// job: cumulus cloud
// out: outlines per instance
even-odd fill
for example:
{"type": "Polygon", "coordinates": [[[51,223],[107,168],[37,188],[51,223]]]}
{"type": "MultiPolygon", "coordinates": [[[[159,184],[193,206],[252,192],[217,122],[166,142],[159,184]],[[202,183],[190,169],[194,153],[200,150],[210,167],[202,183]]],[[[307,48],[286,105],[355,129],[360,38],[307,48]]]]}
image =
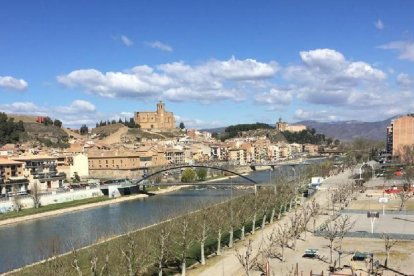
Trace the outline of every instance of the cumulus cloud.
{"type": "Polygon", "coordinates": [[[135,43],[129,38],[125,35],[121,35],[120,40],[121,38],[121,41],[125,46],[130,47],[135,43]]]}
{"type": "Polygon", "coordinates": [[[169,45],[166,44],[159,41],[148,41],[150,42],[145,42],[145,46],[146,45],[154,49],[156,49],[167,52],[172,52],[173,50],[173,48],[169,45]]]}
{"type": "Polygon", "coordinates": [[[58,119],[62,121],[65,126],[74,127],[78,127],[83,124],[86,124],[91,126],[100,120],[107,118],[101,114],[97,112],[96,107],[91,103],[87,101],[83,100],[75,100],[68,105],[55,107],[39,106],[31,102],[16,102],[9,104],[0,104],[0,111],[12,114],[20,114],[42,116],[48,116],[54,119],[58,119]]]}
{"type": "Polygon", "coordinates": [[[378,20],[374,22],[374,26],[379,30],[383,30],[385,26],[384,25],[381,19],[378,19],[378,20]]]}
{"type": "Polygon", "coordinates": [[[244,99],[244,85],[240,82],[268,79],[274,76],[278,69],[276,62],[263,63],[252,59],[239,60],[234,58],[227,60],[211,60],[202,64],[194,66],[181,62],[173,62],[152,67],[145,65],[140,65],[121,72],[101,72],[95,69],[82,69],[73,71],[68,74],[57,77],[58,82],[69,88],[80,88],[97,95],[112,98],[116,97],[141,99],[150,98],[167,99],[173,101],[193,101],[210,102],[220,100],[228,100],[239,101],[244,99]]]}
{"type": "Polygon", "coordinates": [[[278,70],[278,66],[276,62],[264,63],[258,62],[254,59],[238,60],[233,57],[229,60],[225,61],[219,61],[215,60],[210,62],[205,65],[206,69],[211,71],[212,75],[216,76],[220,78],[232,80],[253,80],[269,78],[274,76],[278,70]]]}
{"type": "Polygon", "coordinates": [[[288,90],[284,90],[275,88],[271,88],[268,92],[264,92],[256,95],[255,98],[255,102],[267,105],[271,107],[271,109],[279,109],[289,106],[292,101],[292,92],[288,90]]]}
{"type": "Polygon", "coordinates": [[[96,107],[91,103],[87,101],[81,100],[75,100],[68,106],[62,106],[58,108],[58,112],[66,114],[70,114],[87,113],[93,113],[96,111],[96,107]]]}
{"type": "Polygon", "coordinates": [[[23,79],[19,79],[9,76],[0,76],[0,89],[13,90],[22,91],[27,89],[28,85],[28,83],[23,79]]]}
{"type": "Polygon", "coordinates": [[[404,73],[400,73],[397,77],[397,83],[401,88],[405,89],[410,88],[414,88],[414,79],[409,76],[408,74],[404,73]]]}
{"type": "Polygon", "coordinates": [[[338,119],[337,116],[330,112],[325,110],[311,111],[306,111],[302,109],[297,109],[295,112],[294,118],[298,120],[309,120],[309,119],[313,120],[324,121],[334,121],[338,119]]]}
{"type": "Polygon", "coordinates": [[[175,119],[178,125],[181,122],[183,122],[187,129],[205,129],[218,127],[222,127],[225,123],[218,121],[207,121],[199,119],[193,118],[188,118],[177,115],[174,115],[175,119]]]}
{"type": "Polygon", "coordinates": [[[375,91],[377,86],[382,84],[387,77],[383,71],[375,68],[369,64],[361,61],[350,61],[345,58],[343,54],[331,49],[315,49],[317,50],[305,51],[300,52],[302,64],[288,66],[284,71],[284,78],[289,81],[292,88],[298,98],[305,101],[316,104],[335,105],[351,105],[356,103],[356,99],[360,96],[366,96],[371,91],[375,91]]]}
{"type": "Polygon", "coordinates": [[[39,107],[36,105],[30,102],[13,102],[15,103],[7,104],[1,104],[0,107],[0,111],[3,112],[11,114],[19,114],[34,115],[38,115],[42,116],[46,115],[46,109],[39,107]]]}
{"type": "Polygon", "coordinates": [[[379,46],[379,48],[387,50],[393,50],[398,52],[399,54],[399,59],[414,61],[414,41],[395,41],[379,46]]]}

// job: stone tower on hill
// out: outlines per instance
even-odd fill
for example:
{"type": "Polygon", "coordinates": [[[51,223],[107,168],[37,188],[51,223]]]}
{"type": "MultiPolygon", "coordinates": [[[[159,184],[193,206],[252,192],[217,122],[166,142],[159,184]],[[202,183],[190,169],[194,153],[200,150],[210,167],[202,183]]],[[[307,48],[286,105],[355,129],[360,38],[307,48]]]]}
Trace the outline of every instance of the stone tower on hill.
{"type": "Polygon", "coordinates": [[[142,129],[157,130],[163,131],[164,130],[171,130],[176,128],[175,124],[176,124],[174,116],[172,112],[167,112],[165,109],[165,105],[161,100],[157,105],[157,112],[136,112],[134,118],[135,123],[139,124],[142,129]]]}

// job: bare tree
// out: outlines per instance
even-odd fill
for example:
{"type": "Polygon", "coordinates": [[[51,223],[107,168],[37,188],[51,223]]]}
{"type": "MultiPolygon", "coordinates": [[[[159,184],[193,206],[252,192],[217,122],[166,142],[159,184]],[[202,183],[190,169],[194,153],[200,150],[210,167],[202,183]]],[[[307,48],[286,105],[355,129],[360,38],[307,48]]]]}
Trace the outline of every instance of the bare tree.
{"type": "Polygon", "coordinates": [[[181,264],[181,275],[184,276],[186,275],[186,270],[187,258],[189,250],[193,243],[192,229],[190,227],[190,218],[189,214],[179,218],[177,229],[177,230],[181,232],[177,233],[176,242],[177,246],[178,244],[179,256],[179,260],[181,264]]]}
{"type": "Polygon", "coordinates": [[[40,201],[41,198],[40,189],[39,183],[36,181],[35,181],[32,186],[31,190],[30,191],[30,195],[32,199],[34,204],[34,208],[39,208],[41,204],[40,201]]]}
{"type": "Polygon", "coordinates": [[[226,211],[225,211],[223,206],[219,206],[215,211],[213,215],[213,221],[215,226],[216,224],[215,232],[217,239],[217,248],[216,255],[221,255],[221,241],[223,233],[223,232],[226,228],[228,223],[228,221],[226,217],[226,211]]]}
{"type": "Polygon", "coordinates": [[[109,276],[110,275],[109,270],[109,252],[107,251],[105,255],[104,263],[101,268],[100,272],[100,276],[104,276],[105,275],[109,276]]]}
{"type": "Polygon", "coordinates": [[[295,210],[294,214],[290,217],[290,221],[291,229],[290,227],[291,235],[292,239],[293,237],[292,249],[295,250],[296,250],[296,246],[297,238],[298,240],[303,229],[303,214],[297,210],[295,210]]]}
{"type": "Polygon", "coordinates": [[[149,245],[149,238],[144,231],[141,237],[137,238],[135,234],[128,231],[125,236],[126,244],[120,244],[120,250],[122,259],[125,263],[128,275],[133,276],[141,273],[148,259],[149,253],[148,255],[149,245]]]}
{"type": "Polygon", "coordinates": [[[283,263],[284,261],[284,251],[287,246],[288,246],[290,238],[291,238],[291,232],[290,230],[291,226],[287,223],[286,222],[283,226],[279,225],[277,227],[275,231],[276,234],[273,236],[276,240],[277,245],[278,244],[281,249],[281,256],[280,258],[283,263]]]}
{"type": "Polygon", "coordinates": [[[195,224],[196,228],[195,231],[195,235],[197,240],[200,244],[200,261],[202,265],[205,265],[205,243],[208,237],[208,233],[210,232],[210,228],[209,217],[210,213],[208,209],[205,208],[203,209],[197,213],[196,223],[195,224]]]}
{"type": "Polygon", "coordinates": [[[247,223],[251,220],[251,205],[253,197],[250,193],[247,195],[243,196],[239,199],[237,208],[239,209],[238,216],[238,221],[241,230],[240,239],[243,240],[245,239],[245,227],[247,223]]]}
{"type": "Polygon", "coordinates": [[[349,231],[354,227],[356,221],[352,221],[350,216],[346,215],[342,216],[338,217],[335,222],[338,231],[339,245],[338,251],[339,259],[339,266],[341,266],[342,244],[344,238],[349,231]]]}
{"type": "Polygon", "coordinates": [[[258,208],[259,203],[258,200],[258,195],[257,191],[254,195],[254,200],[252,206],[253,211],[252,226],[251,233],[254,234],[256,229],[256,224],[258,208]]]}
{"type": "Polygon", "coordinates": [[[320,205],[317,203],[315,198],[313,198],[308,206],[308,207],[310,211],[310,215],[312,219],[313,223],[313,232],[315,232],[316,228],[316,217],[319,215],[320,211],[320,205]]]}
{"type": "Polygon", "coordinates": [[[232,248],[233,247],[234,239],[234,230],[235,228],[238,224],[238,219],[237,221],[238,215],[238,209],[237,211],[234,205],[234,200],[230,200],[226,205],[227,205],[226,210],[227,210],[229,219],[228,223],[229,229],[228,227],[229,235],[229,245],[228,243],[229,248],[232,248]]]}
{"type": "Polygon", "coordinates": [[[171,234],[173,227],[173,222],[169,221],[159,224],[159,232],[154,233],[155,237],[153,237],[154,242],[151,250],[158,264],[158,275],[161,276],[163,275],[163,269],[168,258],[170,252],[171,242],[171,234]]]}
{"type": "Polygon", "coordinates": [[[13,196],[12,194],[13,210],[17,212],[20,212],[22,208],[21,197],[17,190],[17,189],[14,185],[12,188],[13,196]]]}
{"type": "Polygon", "coordinates": [[[272,195],[270,191],[266,190],[264,190],[261,197],[260,198],[262,204],[261,204],[262,220],[261,229],[264,229],[267,217],[267,215],[268,211],[271,206],[270,203],[271,203],[272,195]]]}
{"type": "Polygon", "coordinates": [[[245,248],[245,251],[240,253],[237,249],[236,252],[236,256],[243,267],[246,276],[250,276],[251,272],[251,271],[256,265],[257,258],[258,257],[253,254],[252,241],[250,238],[245,248]]]}
{"type": "Polygon", "coordinates": [[[402,211],[405,207],[406,202],[411,198],[413,197],[413,193],[414,192],[410,191],[409,186],[408,188],[404,188],[399,194],[398,192],[398,197],[400,200],[400,204],[399,211],[402,211]]]}
{"type": "Polygon", "coordinates": [[[96,249],[92,249],[92,253],[90,257],[90,261],[91,267],[90,265],[91,276],[98,276],[98,270],[97,265],[98,261],[98,257],[96,253],[96,249]]]}
{"type": "Polygon", "coordinates": [[[72,260],[71,267],[75,269],[76,273],[78,276],[82,276],[83,274],[83,273],[80,267],[79,266],[79,262],[78,257],[77,250],[73,248],[72,251],[72,260]]]}
{"type": "Polygon", "coordinates": [[[305,241],[307,237],[308,225],[312,217],[312,210],[309,208],[303,208],[302,210],[301,208],[302,220],[302,229],[304,232],[304,239],[305,241]]]}
{"type": "Polygon", "coordinates": [[[340,234],[339,232],[338,225],[333,221],[332,221],[328,223],[323,230],[323,237],[328,240],[329,240],[330,244],[328,246],[330,250],[330,263],[332,263],[333,257],[333,251],[334,241],[338,238],[340,234]]]}
{"type": "Polygon", "coordinates": [[[387,267],[388,267],[388,262],[391,248],[399,242],[396,240],[391,239],[391,237],[387,234],[383,233],[382,236],[383,242],[384,240],[384,245],[386,253],[386,258],[384,262],[384,266],[387,267]]]}

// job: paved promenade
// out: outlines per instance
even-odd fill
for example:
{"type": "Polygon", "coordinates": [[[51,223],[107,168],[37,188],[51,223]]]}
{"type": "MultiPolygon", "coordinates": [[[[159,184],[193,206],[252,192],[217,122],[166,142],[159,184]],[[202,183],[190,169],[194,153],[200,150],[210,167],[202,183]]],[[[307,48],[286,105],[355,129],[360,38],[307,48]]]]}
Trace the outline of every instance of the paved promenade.
{"type": "MultiPolygon", "coordinates": [[[[213,258],[207,262],[206,266],[202,267],[201,265],[194,269],[188,271],[190,275],[199,275],[203,276],[220,275],[244,275],[243,268],[236,257],[234,249],[228,249],[224,251],[222,256],[213,258]]],[[[297,243],[297,250],[286,249],[285,251],[286,262],[281,263],[279,259],[270,259],[270,266],[275,275],[287,275],[294,265],[300,260],[306,267],[308,269],[314,269],[314,271],[321,271],[321,265],[318,261],[303,259],[299,252],[303,252],[307,247],[309,242],[313,239],[318,240],[319,244],[321,239],[320,237],[312,237],[308,232],[308,240],[304,242],[300,240],[297,243]]],[[[322,206],[326,206],[328,198],[327,193],[328,189],[347,182],[351,174],[350,170],[335,176],[328,178],[323,184],[320,191],[317,192],[315,196],[317,202],[322,206]]],[[[273,226],[269,225],[263,230],[256,231],[255,235],[247,236],[246,240],[251,239],[253,240],[253,251],[257,253],[263,240],[272,232],[273,226]]],[[[317,226],[327,219],[327,216],[320,216],[317,221],[317,226]]],[[[240,251],[244,251],[244,244],[239,242],[235,245],[240,251]]],[[[281,219],[280,223],[288,222],[290,214],[289,214],[281,219]]],[[[254,275],[260,275],[259,271],[251,274],[254,275]]]]}

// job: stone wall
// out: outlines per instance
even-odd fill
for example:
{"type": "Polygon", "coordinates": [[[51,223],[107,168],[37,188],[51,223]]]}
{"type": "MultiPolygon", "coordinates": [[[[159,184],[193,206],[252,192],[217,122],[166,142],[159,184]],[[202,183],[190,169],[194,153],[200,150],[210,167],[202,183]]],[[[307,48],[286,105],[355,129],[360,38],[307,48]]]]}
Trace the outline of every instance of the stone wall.
{"type": "Polygon", "coordinates": [[[90,178],[109,179],[116,179],[123,178],[134,179],[141,178],[143,174],[143,170],[91,170],[93,169],[89,170],[89,176],[90,178]]]}

